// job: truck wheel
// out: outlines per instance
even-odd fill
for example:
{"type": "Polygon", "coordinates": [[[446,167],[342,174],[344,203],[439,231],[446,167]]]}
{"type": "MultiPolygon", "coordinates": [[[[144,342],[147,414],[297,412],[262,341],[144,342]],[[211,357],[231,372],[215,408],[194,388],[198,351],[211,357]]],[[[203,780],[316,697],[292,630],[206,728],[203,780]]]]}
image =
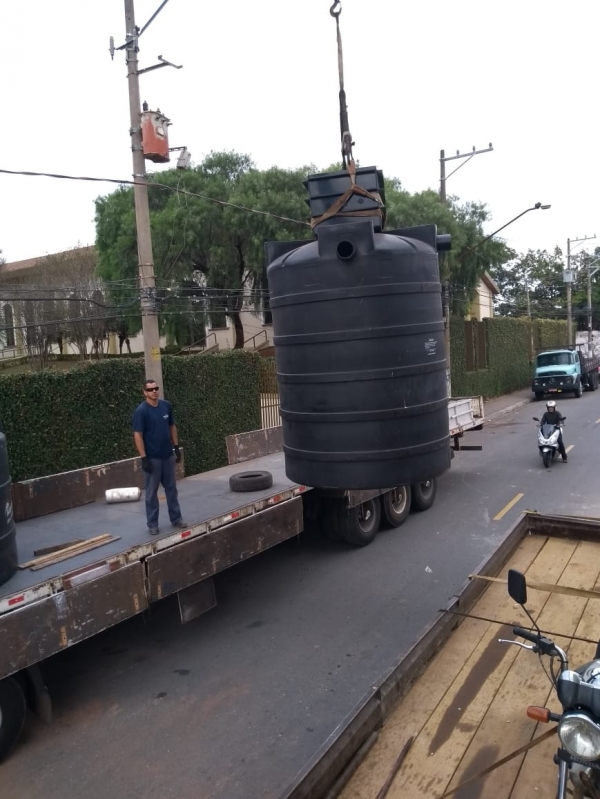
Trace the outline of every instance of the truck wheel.
{"type": "Polygon", "coordinates": [[[418,511],[427,511],[434,503],[437,491],[437,482],[435,478],[412,485],[412,509],[418,511]]]}
{"type": "Polygon", "coordinates": [[[411,509],[411,499],[412,495],[411,486],[399,486],[381,496],[381,501],[383,516],[387,524],[391,527],[395,528],[400,526],[405,521],[409,514],[411,509]]]}
{"type": "Polygon", "coordinates": [[[24,694],[18,682],[12,678],[6,678],[0,681],[0,761],[7,756],[17,741],[25,721],[26,705],[24,694]]]}
{"type": "Polygon", "coordinates": [[[354,546],[366,546],[373,541],[379,529],[381,520],[381,507],[378,496],[352,508],[346,508],[340,502],[338,521],[341,538],[347,543],[354,546]]]}
{"type": "Polygon", "coordinates": [[[273,477],[271,473],[267,471],[250,471],[237,473],[231,476],[229,480],[230,490],[236,492],[248,492],[264,490],[270,488],[273,484],[273,477]]]}
{"type": "Polygon", "coordinates": [[[543,396],[544,396],[543,392],[535,392],[535,399],[536,401],[540,401],[543,400],[543,396]]]}
{"type": "Polygon", "coordinates": [[[576,389],[574,393],[575,398],[581,398],[583,394],[583,386],[581,382],[576,389]]]}

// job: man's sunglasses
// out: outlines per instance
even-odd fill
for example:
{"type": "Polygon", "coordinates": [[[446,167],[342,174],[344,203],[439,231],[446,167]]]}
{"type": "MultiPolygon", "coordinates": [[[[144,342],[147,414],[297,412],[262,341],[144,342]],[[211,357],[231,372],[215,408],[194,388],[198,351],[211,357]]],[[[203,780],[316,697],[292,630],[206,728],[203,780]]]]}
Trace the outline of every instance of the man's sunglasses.
{"type": "Polygon", "coordinates": [[[145,389],[146,392],[157,392],[159,391],[159,387],[150,387],[145,389]]]}

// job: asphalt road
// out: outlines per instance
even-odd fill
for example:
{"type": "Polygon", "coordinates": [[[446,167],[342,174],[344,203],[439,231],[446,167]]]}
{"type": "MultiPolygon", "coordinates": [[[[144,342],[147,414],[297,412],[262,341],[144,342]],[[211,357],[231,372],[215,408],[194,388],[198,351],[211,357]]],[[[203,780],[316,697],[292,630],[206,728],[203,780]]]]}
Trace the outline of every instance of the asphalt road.
{"type": "Polygon", "coordinates": [[[54,700],[55,721],[48,726],[31,715],[19,747],[0,768],[1,799],[127,799],[153,797],[187,799],[276,799],[305,763],[388,666],[415,641],[425,627],[525,509],[600,517],[600,393],[559,400],[559,409],[568,417],[565,436],[570,461],[545,470],[537,453],[535,424],[530,418],[543,412],[542,404],[531,404],[464,438],[464,443],[483,444],[483,452],[458,452],[450,472],[440,480],[437,502],[429,512],[412,515],[401,529],[382,531],[371,546],[358,550],[334,544],[309,533],[219,575],[217,582],[218,607],[194,622],[180,626],[176,602],[167,599],[146,616],[135,618],[48,661],[45,675],[54,700]]]}

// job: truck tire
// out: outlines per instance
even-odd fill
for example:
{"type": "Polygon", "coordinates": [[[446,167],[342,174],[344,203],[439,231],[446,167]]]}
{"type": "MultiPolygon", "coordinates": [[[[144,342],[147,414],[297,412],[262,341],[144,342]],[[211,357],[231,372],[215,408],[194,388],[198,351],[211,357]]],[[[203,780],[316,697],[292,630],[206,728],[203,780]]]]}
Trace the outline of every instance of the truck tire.
{"type": "Polygon", "coordinates": [[[435,478],[412,485],[412,509],[416,511],[425,511],[432,507],[434,503],[437,491],[437,482],[435,478]]]}
{"type": "Polygon", "coordinates": [[[339,504],[338,522],[341,538],[347,543],[353,546],[366,546],[373,541],[379,529],[381,520],[381,505],[378,496],[355,507],[345,507],[343,502],[339,504]]]}
{"type": "Polygon", "coordinates": [[[13,678],[0,679],[0,762],[6,757],[15,745],[21,732],[25,720],[26,708],[25,696],[18,682],[13,678]]]}
{"type": "Polygon", "coordinates": [[[581,381],[574,392],[574,397],[577,398],[581,398],[583,394],[583,386],[581,381]]]}
{"type": "Polygon", "coordinates": [[[271,473],[267,471],[250,471],[237,473],[231,476],[229,480],[230,490],[236,492],[248,492],[264,490],[270,488],[273,484],[273,477],[271,473]]]}
{"type": "Polygon", "coordinates": [[[390,527],[395,528],[404,523],[410,512],[411,508],[412,491],[410,485],[396,487],[391,491],[386,493],[381,496],[381,501],[383,517],[385,521],[390,527]]]}
{"type": "Polygon", "coordinates": [[[535,399],[536,401],[540,401],[543,400],[544,395],[543,392],[535,392],[535,399]]]}

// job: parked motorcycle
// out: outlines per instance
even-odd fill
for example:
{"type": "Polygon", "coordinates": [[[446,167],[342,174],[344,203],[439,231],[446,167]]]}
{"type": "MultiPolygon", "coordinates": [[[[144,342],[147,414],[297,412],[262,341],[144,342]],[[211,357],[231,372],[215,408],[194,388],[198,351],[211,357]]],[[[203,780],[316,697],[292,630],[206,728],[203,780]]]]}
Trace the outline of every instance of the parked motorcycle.
{"type": "Polygon", "coordinates": [[[557,721],[560,745],[554,760],[558,767],[558,787],[556,799],[566,799],[568,782],[572,784],[572,794],[575,799],[598,799],[600,795],[600,640],[597,645],[594,660],[585,664],[574,670],[570,670],[566,653],[550,639],[544,636],[537,624],[525,606],[527,599],[526,577],[520,572],[510,569],[508,575],[508,592],[511,598],[521,606],[531,621],[534,630],[513,627],[513,633],[529,641],[531,646],[517,641],[499,639],[501,643],[513,644],[532,651],[540,656],[545,655],[551,658],[550,676],[563,710],[561,714],[553,713],[548,708],[528,707],[527,716],[541,722],[557,721]],[[561,663],[557,675],[554,666],[556,658],[561,663]]]}
{"type": "MultiPolygon", "coordinates": [[[[562,425],[555,425],[546,423],[544,424],[539,424],[538,431],[538,443],[539,453],[543,460],[544,467],[548,469],[555,458],[558,452],[558,442],[561,431],[562,425]]],[[[539,423],[540,419],[537,417],[533,417],[533,420],[539,423]]],[[[565,421],[566,417],[562,420],[565,421]]]]}

